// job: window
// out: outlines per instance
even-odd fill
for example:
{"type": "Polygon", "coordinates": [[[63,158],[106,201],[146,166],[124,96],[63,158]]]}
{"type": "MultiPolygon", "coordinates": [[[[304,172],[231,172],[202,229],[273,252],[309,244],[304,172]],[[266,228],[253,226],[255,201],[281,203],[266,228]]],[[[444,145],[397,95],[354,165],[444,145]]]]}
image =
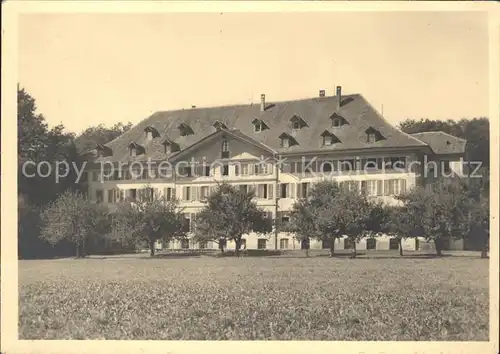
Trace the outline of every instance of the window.
{"type": "Polygon", "coordinates": [[[342,124],[342,120],[339,118],[334,118],[332,121],[332,127],[340,127],[342,124]]]}
{"type": "Polygon", "coordinates": [[[283,226],[287,225],[290,221],[290,218],[289,213],[283,213],[281,219],[281,225],[283,226]]]}
{"type": "Polygon", "coordinates": [[[206,249],[207,247],[207,241],[200,241],[199,244],[199,249],[206,249]]]}
{"type": "Polygon", "coordinates": [[[452,171],[451,170],[450,161],[442,161],[442,163],[443,169],[442,167],[443,173],[448,174],[452,171]]]}
{"type": "Polygon", "coordinates": [[[344,238],[344,249],[353,249],[353,245],[354,245],[351,239],[347,238],[344,238]]]}
{"type": "Polygon", "coordinates": [[[245,194],[247,194],[248,190],[248,186],[246,185],[239,185],[239,189],[240,193],[245,194]]]}
{"type": "Polygon", "coordinates": [[[287,183],[282,183],[280,186],[280,198],[287,198],[288,196],[288,192],[289,184],[287,183]]]}
{"type": "Polygon", "coordinates": [[[137,190],[135,189],[130,189],[129,192],[129,198],[134,201],[137,199],[137,190]]]}
{"type": "Polygon", "coordinates": [[[240,249],[246,249],[246,239],[242,238],[241,241],[240,249]]]}
{"type": "Polygon", "coordinates": [[[192,175],[192,168],[189,166],[185,167],[182,167],[181,171],[180,172],[181,177],[191,177],[192,175]]]}
{"type": "Polygon", "coordinates": [[[398,195],[406,192],[406,180],[402,179],[394,179],[390,180],[385,180],[384,183],[384,195],[388,196],[393,195],[398,195]]]}
{"type": "Polygon", "coordinates": [[[254,124],[254,132],[258,132],[262,131],[262,123],[260,122],[258,122],[254,124]]]}
{"type": "Polygon", "coordinates": [[[109,189],[111,190],[108,190],[108,203],[116,203],[116,193],[117,191],[113,189],[109,189]]]}
{"type": "Polygon", "coordinates": [[[242,175],[249,175],[249,164],[242,164],[241,167],[242,171],[242,175]]]}
{"type": "Polygon", "coordinates": [[[135,147],[131,147],[130,150],[130,155],[131,157],[135,157],[137,154],[137,149],[135,147]]]}
{"type": "Polygon", "coordinates": [[[173,200],[175,196],[174,193],[174,189],[170,187],[166,187],[168,188],[165,188],[165,198],[168,202],[169,201],[173,200]]]}
{"type": "Polygon", "coordinates": [[[286,239],[280,239],[280,249],[288,249],[288,239],[284,238],[286,239]]]}
{"type": "Polygon", "coordinates": [[[289,139],[287,138],[283,138],[281,141],[281,146],[284,148],[288,148],[290,146],[289,141],[289,139]]]}
{"type": "Polygon", "coordinates": [[[299,121],[294,121],[292,124],[292,129],[295,130],[300,130],[301,126],[299,121]]]}
{"type": "Polygon", "coordinates": [[[379,165],[378,163],[380,159],[374,158],[368,158],[363,161],[364,162],[362,168],[364,170],[375,170],[377,169],[379,165]]]}
{"type": "Polygon", "coordinates": [[[330,161],[323,161],[319,163],[320,170],[322,170],[319,172],[332,172],[333,170],[333,163],[330,161]]]}
{"type": "Polygon", "coordinates": [[[323,137],[323,145],[327,146],[332,145],[332,136],[328,135],[327,135],[323,137]]]}
{"type": "Polygon", "coordinates": [[[221,148],[221,158],[229,158],[229,147],[228,142],[227,140],[223,140],[221,148]]]}
{"type": "MultiPolygon", "coordinates": [[[[189,240],[187,239],[182,239],[181,242],[181,248],[184,249],[189,249],[189,240]]],[[[188,221],[189,223],[189,219],[187,219],[188,221]]]]}
{"type": "Polygon", "coordinates": [[[185,136],[190,135],[194,133],[192,129],[186,124],[182,123],[183,124],[180,124],[178,128],[179,128],[180,134],[181,136],[185,136]]]}
{"type": "Polygon", "coordinates": [[[96,197],[96,201],[99,203],[103,202],[103,190],[101,189],[96,189],[95,193],[96,197]]]}
{"type": "Polygon", "coordinates": [[[366,241],[366,248],[367,250],[371,250],[376,249],[376,239],[374,238],[368,238],[366,241]]]}
{"type": "Polygon", "coordinates": [[[257,246],[258,249],[266,249],[267,243],[267,239],[258,239],[257,246]]]}
{"type": "Polygon", "coordinates": [[[229,174],[229,165],[226,164],[222,166],[222,175],[224,176],[228,176],[229,174]]]}
{"type": "Polygon", "coordinates": [[[97,171],[93,171],[92,174],[92,181],[97,181],[98,179],[98,173],[97,171]]]}
{"type": "Polygon", "coordinates": [[[406,157],[390,157],[387,162],[386,164],[388,164],[390,169],[404,169],[406,166],[406,157]]]}
{"type": "Polygon", "coordinates": [[[377,194],[377,187],[378,181],[373,180],[369,180],[367,181],[363,181],[366,182],[366,187],[365,191],[367,195],[372,196],[376,196],[377,194]]]}
{"type": "Polygon", "coordinates": [[[165,154],[171,154],[172,150],[172,148],[170,144],[166,144],[164,145],[165,149],[165,154]]]}
{"type": "Polygon", "coordinates": [[[372,143],[376,142],[376,134],[373,132],[369,132],[371,133],[367,133],[367,141],[368,143],[372,143]]]}
{"type": "Polygon", "coordinates": [[[397,238],[391,238],[389,243],[389,249],[392,250],[398,250],[399,248],[399,242],[397,238]]]}
{"type": "Polygon", "coordinates": [[[305,182],[303,183],[298,184],[298,189],[299,187],[298,193],[298,197],[301,198],[307,198],[309,193],[309,184],[311,183],[305,182]]]}
{"type": "Polygon", "coordinates": [[[268,164],[264,163],[254,164],[255,172],[255,174],[262,175],[266,175],[270,173],[268,164]]]}
{"type": "Polygon", "coordinates": [[[207,186],[202,186],[200,190],[200,199],[203,200],[208,198],[209,194],[209,187],[207,186]]]}
{"type": "Polygon", "coordinates": [[[189,201],[191,197],[191,187],[187,186],[186,186],[184,187],[183,188],[183,192],[182,199],[185,201],[189,201]]]}

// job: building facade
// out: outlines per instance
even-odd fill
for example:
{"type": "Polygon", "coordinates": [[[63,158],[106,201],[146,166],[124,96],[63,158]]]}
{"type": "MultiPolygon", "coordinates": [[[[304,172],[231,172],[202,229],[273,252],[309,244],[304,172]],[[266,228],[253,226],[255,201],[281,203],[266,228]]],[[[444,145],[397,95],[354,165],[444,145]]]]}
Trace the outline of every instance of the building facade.
{"type": "MultiPolygon", "coordinates": [[[[176,198],[180,200],[188,227],[205,204],[204,200],[222,180],[234,185],[244,191],[255,190],[257,204],[266,212],[268,217],[286,223],[293,204],[298,198],[307,197],[312,184],[324,179],[335,180],[351,188],[357,187],[363,190],[372,198],[377,198],[389,203],[396,203],[394,196],[416,185],[426,186],[453,174],[464,175],[463,161],[466,141],[442,132],[432,132],[409,135],[392,126],[360,94],[342,95],[341,87],[337,87],[336,96],[326,96],[323,90],[314,98],[282,102],[267,102],[264,94],[259,105],[240,105],[206,108],[197,108],[155,113],[113,141],[95,148],[93,161],[87,168],[90,198],[109,205],[111,209],[116,202],[125,198],[141,199],[147,186],[152,192],[164,195],[166,199],[176,198]]],[[[278,230],[268,235],[249,234],[244,236],[246,249],[300,249],[301,245],[293,236],[278,230]]],[[[376,240],[363,240],[357,245],[357,249],[389,249],[398,246],[389,237],[381,237],[376,240]]],[[[157,246],[161,248],[218,248],[212,243],[197,244],[190,240],[157,246]]],[[[408,239],[403,246],[408,249],[418,249],[418,241],[408,239]]],[[[319,242],[311,241],[311,249],[329,247],[319,242]]],[[[344,248],[344,240],[339,240],[336,250],[344,248]]],[[[228,243],[228,249],[234,248],[234,244],[228,243]]]]}

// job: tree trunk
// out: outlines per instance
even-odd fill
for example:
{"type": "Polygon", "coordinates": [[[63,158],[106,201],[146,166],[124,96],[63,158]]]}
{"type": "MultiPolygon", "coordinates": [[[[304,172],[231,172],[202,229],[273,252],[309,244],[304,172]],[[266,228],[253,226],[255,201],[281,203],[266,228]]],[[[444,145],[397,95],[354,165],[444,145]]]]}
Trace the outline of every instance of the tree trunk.
{"type": "Polygon", "coordinates": [[[80,258],[80,245],[79,241],[77,241],[76,246],[76,257],[79,258],[80,258]]]}
{"type": "Polygon", "coordinates": [[[306,257],[309,257],[309,249],[307,248],[305,248],[305,251],[306,257]]]}
{"type": "Polygon", "coordinates": [[[335,239],[332,239],[330,247],[330,257],[334,257],[335,251],[335,239]]]}
{"type": "Polygon", "coordinates": [[[236,257],[239,257],[240,255],[241,239],[235,239],[235,251],[236,257]]]}
{"type": "Polygon", "coordinates": [[[224,253],[224,241],[223,239],[219,239],[219,250],[222,252],[220,253],[224,253]]]}
{"type": "Polygon", "coordinates": [[[437,256],[442,256],[442,243],[440,238],[439,238],[434,239],[434,240],[436,251],[437,256]]]}
{"type": "Polygon", "coordinates": [[[403,249],[402,244],[402,240],[400,237],[399,242],[399,250],[400,256],[403,256],[403,249]]]}
{"type": "Polygon", "coordinates": [[[357,242],[353,241],[352,252],[352,258],[356,258],[357,255],[356,250],[356,243],[357,242]]]}
{"type": "Polygon", "coordinates": [[[150,251],[150,256],[153,257],[154,257],[155,253],[155,241],[151,241],[150,239],[149,243],[150,251]]]}

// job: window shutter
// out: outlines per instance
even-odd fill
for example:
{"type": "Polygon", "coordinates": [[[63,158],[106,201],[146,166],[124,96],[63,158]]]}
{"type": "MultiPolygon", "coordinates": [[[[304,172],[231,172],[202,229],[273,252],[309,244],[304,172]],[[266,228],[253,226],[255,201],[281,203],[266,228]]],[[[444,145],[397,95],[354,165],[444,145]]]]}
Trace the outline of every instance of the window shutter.
{"type": "Polygon", "coordinates": [[[268,199],[273,199],[274,197],[273,198],[273,193],[274,185],[272,184],[268,184],[268,185],[267,189],[268,187],[267,195],[268,199]]]}
{"type": "Polygon", "coordinates": [[[296,184],[294,183],[289,183],[287,189],[287,193],[290,199],[291,198],[296,198],[296,184]]]}
{"type": "Polygon", "coordinates": [[[386,196],[390,195],[390,180],[385,180],[384,183],[384,195],[386,196]]]}
{"type": "Polygon", "coordinates": [[[239,165],[236,165],[234,166],[235,176],[239,176],[239,165]]]}
{"type": "Polygon", "coordinates": [[[272,163],[268,163],[267,170],[269,171],[267,171],[269,175],[272,175],[273,173],[273,167],[274,167],[272,163]]]}
{"type": "Polygon", "coordinates": [[[302,198],[303,197],[302,194],[303,193],[302,190],[302,185],[299,183],[297,183],[295,184],[296,188],[297,196],[298,198],[302,198]]]}
{"type": "Polygon", "coordinates": [[[376,183],[377,184],[376,187],[377,190],[376,193],[377,196],[382,196],[383,194],[383,181],[381,180],[377,180],[376,183]]]}
{"type": "Polygon", "coordinates": [[[406,193],[406,181],[405,179],[401,179],[400,182],[400,188],[399,193],[404,194],[402,193],[406,193]]]}
{"type": "Polygon", "coordinates": [[[183,187],[182,188],[182,199],[185,200],[187,199],[187,187],[185,186],[183,187]]]}
{"type": "Polygon", "coordinates": [[[189,198],[193,201],[199,200],[198,199],[198,187],[194,186],[192,187],[191,188],[191,198],[189,198]]]}

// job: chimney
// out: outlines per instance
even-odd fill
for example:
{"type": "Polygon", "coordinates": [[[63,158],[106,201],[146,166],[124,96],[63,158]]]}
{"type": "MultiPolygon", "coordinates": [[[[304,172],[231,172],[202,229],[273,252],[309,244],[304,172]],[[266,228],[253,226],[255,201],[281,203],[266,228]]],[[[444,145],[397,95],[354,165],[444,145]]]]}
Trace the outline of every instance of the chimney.
{"type": "Polygon", "coordinates": [[[191,108],[194,109],[196,108],[196,105],[192,105],[191,108]]]}
{"type": "Polygon", "coordinates": [[[265,111],[266,106],[265,101],[265,94],[261,94],[261,100],[260,109],[261,111],[265,111]]]}
{"type": "Polygon", "coordinates": [[[337,104],[337,108],[338,110],[341,106],[342,97],[341,92],[341,86],[337,86],[336,88],[337,104]]]}
{"type": "Polygon", "coordinates": [[[319,97],[325,97],[325,90],[320,90],[319,93],[319,97]]]}

